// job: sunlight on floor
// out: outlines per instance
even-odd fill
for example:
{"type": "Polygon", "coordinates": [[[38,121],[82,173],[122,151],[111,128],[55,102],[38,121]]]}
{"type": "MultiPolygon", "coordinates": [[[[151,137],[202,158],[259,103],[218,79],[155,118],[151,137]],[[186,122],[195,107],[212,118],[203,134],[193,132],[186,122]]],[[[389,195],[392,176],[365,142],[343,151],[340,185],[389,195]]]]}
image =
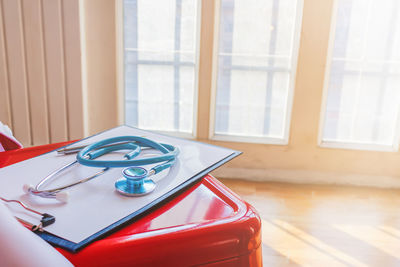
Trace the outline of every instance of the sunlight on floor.
{"type": "Polygon", "coordinates": [[[263,266],[316,266],[320,267],[341,266],[400,266],[400,190],[381,189],[327,185],[299,185],[276,183],[261,183],[223,179],[223,183],[236,192],[245,200],[257,209],[262,220],[263,266]]]}
{"type": "Polygon", "coordinates": [[[333,247],[326,244],[322,241],[286,222],[278,220],[270,221],[266,220],[262,220],[263,244],[267,245],[298,264],[304,266],[320,266],[323,264],[327,266],[367,266],[367,265],[333,247]]]}
{"type": "Polygon", "coordinates": [[[390,227],[384,226],[374,226],[352,225],[335,225],[334,227],[358,239],[363,241],[376,248],[400,260],[400,240],[398,236],[394,236],[385,230],[383,231],[380,229],[391,229],[391,231],[399,232],[399,231],[390,227]]]}

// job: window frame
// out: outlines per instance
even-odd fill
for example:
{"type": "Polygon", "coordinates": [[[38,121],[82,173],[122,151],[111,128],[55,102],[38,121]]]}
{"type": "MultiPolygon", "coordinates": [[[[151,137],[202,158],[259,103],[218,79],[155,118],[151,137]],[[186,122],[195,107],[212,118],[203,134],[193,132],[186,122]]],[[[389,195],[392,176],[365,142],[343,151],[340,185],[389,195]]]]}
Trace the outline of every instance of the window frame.
{"type": "Polygon", "coordinates": [[[215,133],[216,102],[217,87],[218,67],[219,32],[221,0],[216,0],[216,8],[214,14],[215,18],[215,22],[213,56],[213,83],[211,89],[211,93],[212,97],[211,102],[210,123],[209,128],[209,134],[208,139],[216,141],[224,141],[246,143],[253,143],[279,145],[288,145],[289,141],[290,129],[292,114],[292,110],[295,91],[296,76],[300,45],[300,38],[302,25],[304,0],[297,0],[296,14],[293,39],[293,47],[291,57],[291,69],[289,72],[290,78],[288,88],[287,104],[285,114],[285,119],[283,136],[282,138],[276,137],[247,136],[227,134],[221,134],[215,133]]]}
{"type": "MultiPolygon", "coordinates": [[[[334,183],[353,184],[373,186],[383,186],[399,184],[398,163],[400,159],[400,153],[373,151],[347,150],[338,148],[327,148],[319,146],[318,142],[323,94],[324,79],[329,40],[329,32],[332,22],[333,0],[303,0],[303,9],[295,85],[289,137],[287,145],[281,145],[211,140],[210,135],[211,101],[214,97],[210,89],[215,79],[212,68],[215,64],[214,49],[214,35],[215,27],[214,20],[216,4],[214,0],[202,0],[200,44],[198,83],[198,95],[196,140],[237,150],[243,152],[243,156],[239,157],[213,173],[219,178],[228,178],[250,179],[260,181],[270,181],[304,183],[334,183]]],[[[117,23],[121,22],[120,17],[116,17],[117,23]]],[[[119,87],[122,92],[124,87],[119,87]]]]}
{"type": "MultiPolygon", "coordinates": [[[[218,69],[218,47],[221,0],[211,1],[198,0],[197,13],[196,58],[195,67],[195,82],[193,108],[193,125],[191,134],[177,131],[155,131],[165,134],[170,134],[179,137],[193,139],[204,139],[218,141],[269,144],[278,145],[287,145],[289,142],[291,120],[296,78],[296,73],[298,60],[304,0],[297,0],[295,26],[293,38],[293,46],[291,58],[291,65],[287,104],[286,108],[283,138],[275,137],[253,137],[215,133],[215,113],[218,69]],[[211,59],[211,68],[201,67],[201,62],[211,59]],[[204,112],[202,107],[208,107],[208,112],[204,112]],[[200,80],[206,80],[205,84],[200,80]],[[205,131],[198,131],[203,128],[205,131]]],[[[126,104],[125,103],[125,74],[124,66],[125,62],[124,55],[125,51],[124,42],[124,19],[123,0],[116,0],[117,39],[117,56],[118,110],[119,118],[118,122],[121,124],[125,123],[126,104]]]]}
{"type": "MultiPolygon", "coordinates": [[[[117,0],[115,4],[116,32],[116,53],[117,87],[118,117],[118,124],[126,124],[126,101],[125,78],[125,51],[126,49],[124,43],[124,0],[117,0]]],[[[200,36],[202,20],[202,0],[197,0],[196,29],[196,37],[195,41],[196,45],[195,50],[194,77],[193,110],[192,118],[193,122],[191,132],[156,130],[149,130],[162,134],[170,135],[181,138],[193,139],[197,139],[197,126],[198,116],[197,112],[199,103],[198,104],[199,84],[199,64],[201,47],[200,49],[200,36]]]]}

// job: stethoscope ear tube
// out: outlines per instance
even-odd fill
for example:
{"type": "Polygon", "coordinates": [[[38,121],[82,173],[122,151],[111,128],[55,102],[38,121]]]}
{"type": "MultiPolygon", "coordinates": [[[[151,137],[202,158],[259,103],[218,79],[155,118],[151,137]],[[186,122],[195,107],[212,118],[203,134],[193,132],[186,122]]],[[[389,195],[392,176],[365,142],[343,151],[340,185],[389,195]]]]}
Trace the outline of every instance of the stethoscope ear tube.
{"type": "Polygon", "coordinates": [[[172,160],[171,160],[167,162],[156,166],[151,169],[152,170],[154,170],[154,174],[156,174],[160,172],[173,166],[176,160],[174,159],[172,160]]]}
{"type": "Polygon", "coordinates": [[[131,143],[127,143],[125,144],[116,144],[111,146],[105,147],[103,147],[87,153],[84,157],[91,159],[95,159],[101,156],[114,151],[123,150],[133,150],[124,156],[127,157],[131,157],[134,155],[138,155],[141,151],[141,147],[135,144],[131,143]]]}
{"type": "MultiPolygon", "coordinates": [[[[90,145],[86,147],[78,153],[77,157],[77,161],[81,164],[86,166],[95,167],[109,167],[111,168],[122,167],[139,166],[153,164],[173,160],[175,159],[179,152],[177,148],[173,146],[165,144],[161,144],[143,137],[135,136],[121,136],[102,140],[96,143],[90,145]],[[122,141],[131,141],[136,143],[129,143],[134,147],[145,146],[151,147],[160,151],[163,155],[153,157],[149,158],[138,159],[134,159],[133,155],[128,156],[126,160],[117,160],[113,161],[107,160],[95,160],[91,151],[104,146],[109,145],[113,143],[121,142],[122,141]]],[[[121,149],[113,149],[113,145],[105,148],[102,148],[101,156],[106,153],[121,149]]],[[[136,153],[134,155],[136,156],[140,153],[136,153]]]]}

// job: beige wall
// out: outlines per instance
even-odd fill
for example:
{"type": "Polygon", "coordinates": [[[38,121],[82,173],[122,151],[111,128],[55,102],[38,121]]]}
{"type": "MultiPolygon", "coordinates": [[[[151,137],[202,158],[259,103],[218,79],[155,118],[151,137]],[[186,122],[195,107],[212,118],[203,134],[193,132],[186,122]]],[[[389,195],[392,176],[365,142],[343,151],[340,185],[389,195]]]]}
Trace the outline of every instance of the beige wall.
{"type": "Polygon", "coordinates": [[[116,20],[115,16],[116,10],[115,0],[83,0],[82,5],[83,33],[82,35],[85,65],[84,70],[84,85],[86,89],[86,100],[88,112],[87,115],[87,134],[93,134],[118,125],[118,109],[117,105],[118,101],[117,83],[116,52],[116,20]]]}

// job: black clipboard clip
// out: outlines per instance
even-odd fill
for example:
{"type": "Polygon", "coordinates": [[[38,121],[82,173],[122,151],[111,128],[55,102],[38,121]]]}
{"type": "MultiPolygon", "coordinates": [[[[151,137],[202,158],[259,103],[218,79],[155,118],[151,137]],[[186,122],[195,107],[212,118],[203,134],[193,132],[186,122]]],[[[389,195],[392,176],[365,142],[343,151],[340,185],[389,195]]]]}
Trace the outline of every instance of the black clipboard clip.
{"type": "Polygon", "coordinates": [[[41,218],[40,223],[36,225],[26,221],[20,218],[15,216],[16,219],[20,222],[28,226],[29,226],[32,231],[43,231],[43,228],[54,223],[55,222],[55,218],[54,216],[47,213],[42,213],[37,211],[30,208],[22,202],[18,200],[11,200],[0,197],[0,201],[1,200],[8,203],[16,203],[20,205],[26,210],[41,216],[41,218]]]}

